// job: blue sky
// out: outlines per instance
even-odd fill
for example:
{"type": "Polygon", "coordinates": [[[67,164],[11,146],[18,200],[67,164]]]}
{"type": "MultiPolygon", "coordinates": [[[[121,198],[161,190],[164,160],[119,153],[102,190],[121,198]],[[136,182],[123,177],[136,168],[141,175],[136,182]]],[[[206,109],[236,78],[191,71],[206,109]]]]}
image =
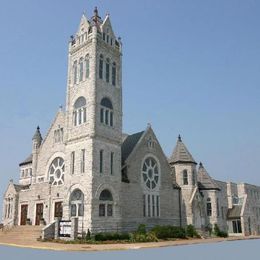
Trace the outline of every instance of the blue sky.
{"type": "Polygon", "coordinates": [[[1,0],[0,19],[0,145],[1,170],[0,175],[0,195],[4,192],[10,178],[17,180],[19,175],[18,164],[31,153],[31,139],[37,125],[40,125],[43,135],[47,131],[60,105],[65,103],[67,64],[67,44],[70,36],[76,32],[83,10],[90,17],[96,5],[102,17],[109,11],[115,33],[123,40],[123,95],[124,131],[130,133],[145,129],[148,122],[152,124],[154,130],[167,156],[171,153],[175,145],[178,134],[182,135],[184,142],[197,161],[202,161],[209,172],[214,178],[222,180],[243,181],[260,185],[260,172],[259,168],[260,154],[260,122],[259,118],[260,106],[260,0],[220,0],[216,1],[198,0],[166,0],[162,1],[146,0],[123,1],[119,0],[93,1],[82,0],[72,1],[65,0],[45,1],[26,0],[22,1],[1,0]]]}

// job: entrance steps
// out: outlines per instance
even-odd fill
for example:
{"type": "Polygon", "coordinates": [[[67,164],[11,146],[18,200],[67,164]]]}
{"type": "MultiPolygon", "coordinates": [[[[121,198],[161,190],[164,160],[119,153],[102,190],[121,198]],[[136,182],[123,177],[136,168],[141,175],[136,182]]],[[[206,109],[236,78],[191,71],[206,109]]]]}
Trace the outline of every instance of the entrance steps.
{"type": "Polygon", "coordinates": [[[15,244],[18,243],[22,243],[26,241],[26,243],[35,241],[41,236],[41,231],[43,227],[44,226],[33,226],[28,225],[24,226],[15,226],[8,230],[6,230],[0,231],[0,242],[6,242],[15,244]]]}

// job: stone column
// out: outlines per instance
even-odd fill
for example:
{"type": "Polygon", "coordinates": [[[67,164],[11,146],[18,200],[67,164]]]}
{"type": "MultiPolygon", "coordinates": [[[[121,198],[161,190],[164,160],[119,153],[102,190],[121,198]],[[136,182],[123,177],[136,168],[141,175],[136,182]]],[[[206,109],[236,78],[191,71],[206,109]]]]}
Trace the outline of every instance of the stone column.
{"type": "Polygon", "coordinates": [[[54,235],[54,239],[58,239],[59,238],[59,234],[60,224],[58,219],[56,219],[55,222],[54,235]]]}
{"type": "Polygon", "coordinates": [[[73,217],[72,219],[71,217],[71,239],[73,240],[77,239],[78,233],[78,219],[77,217],[73,217]]]}

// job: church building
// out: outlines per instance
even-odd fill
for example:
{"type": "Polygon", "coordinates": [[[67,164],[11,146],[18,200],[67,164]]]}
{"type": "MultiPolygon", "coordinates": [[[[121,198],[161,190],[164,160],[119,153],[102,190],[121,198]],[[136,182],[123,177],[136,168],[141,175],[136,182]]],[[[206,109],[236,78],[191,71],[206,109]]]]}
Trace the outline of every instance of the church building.
{"type": "Polygon", "coordinates": [[[65,109],[59,109],[44,139],[38,126],[32,139],[32,152],[20,165],[19,183],[15,183],[11,180],[4,195],[2,221],[5,226],[26,225],[48,225],[58,219],[67,220],[78,218],[78,232],[85,232],[89,229],[92,233],[114,231],[135,231],[139,224],[144,224],[149,228],[159,225],[185,226],[192,223],[199,231],[216,225],[234,235],[243,235],[260,234],[260,187],[244,183],[238,184],[213,180],[201,162],[197,163],[179,135],[171,156],[167,159],[150,124],[144,130],[133,134],[122,133],[122,40],[115,35],[108,14],[102,20],[96,8],[93,15],[89,20],[84,13],[81,18],[77,32],[70,40],[68,48],[68,67],[66,101],[65,109]]]}

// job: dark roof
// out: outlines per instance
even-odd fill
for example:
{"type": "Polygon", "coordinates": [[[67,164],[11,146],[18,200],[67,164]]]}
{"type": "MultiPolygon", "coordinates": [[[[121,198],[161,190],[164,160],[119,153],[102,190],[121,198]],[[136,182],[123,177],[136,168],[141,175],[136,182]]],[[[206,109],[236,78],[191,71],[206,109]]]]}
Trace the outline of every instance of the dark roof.
{"type": "Polygon", "coordinates": [[[210,176],[204,167],[202,163],[200,163],[197,176],[198,182],[198,186],[200,190],[220,190],[219,186],[216,183],[210,176]]]}
{"type": "Polygon", "coordinates": [[[197,164],[188,150],[182,141],[181,137],[179,136],[174,150],[169,160],[169,163],[175,164],[176,163],[192,163],[197,164]]]}
{"type": "Polygon", "coordinates": [[[38,126],[34,135],[32,139],[33,140],[35,140],[39,143],[43,142],[42,141],[42,137],[40,131],[40,127],[38,126]]]}
{"type": "Polygon", "coordinates": [[[228,209],[227,215],[227,219],[235,219],[240,218],[241,214],[242,206],[240,205],[234,205],[232,209],[228,209]]]}
{"type": "Polygon", "coordinates": [[[20,185],[14,184],[14,189],[15,187],[16,192],[21,192],[19,191],[24,190],[29,189],[30,185],[20,185]]]}
{"type": "Polygon", "coordinates": [[[121,147],[122,160],[122,164],[123,166],[128,157],[131,153],[138,142],[142,136],[144,132],[144,131],[129,135],[124,139],[124,140],[121,147]]]}
{"type": "Polygon", "coordinates": [[[32,153],[31,155],[27,157],[24,161],[19,164],[19,166],[21,166],[32,163],[32,153]]]}

